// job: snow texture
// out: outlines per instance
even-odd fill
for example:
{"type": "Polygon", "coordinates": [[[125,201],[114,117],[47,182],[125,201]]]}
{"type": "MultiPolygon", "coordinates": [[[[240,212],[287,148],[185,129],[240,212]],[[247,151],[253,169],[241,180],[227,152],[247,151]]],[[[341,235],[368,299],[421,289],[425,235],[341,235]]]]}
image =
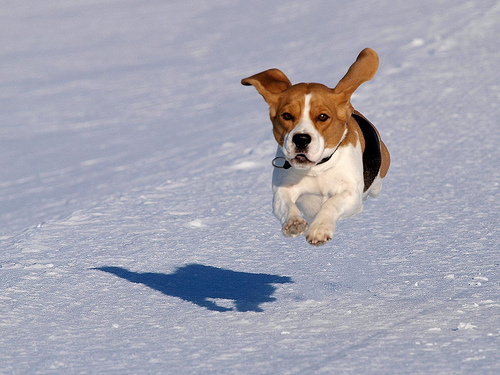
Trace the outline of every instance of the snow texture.
{"type": "Polygon", "coordinates": [[[353,374],[500,374],[499,169],[500,81],[498,77],[500,1],[425,0],[411,1],[380,0],[242,1],[21,0],[5,3],[0,11],[0,374],[353,374]],[[332,242],[320,248],[310,247],[303,238],[285,239],[271,211],[271,161],[276,150],[265,103],[253,89],[240,86],[240,79],[272,67],[281,68],[293,82],[314,81],[334,86],[364,47],[371,47],[380,54],[380,72],[354,94],[353,105],[377,126],[392,155],[392,164],[380,197],[366,201],[364,213],[340,223],[332,242]]]}

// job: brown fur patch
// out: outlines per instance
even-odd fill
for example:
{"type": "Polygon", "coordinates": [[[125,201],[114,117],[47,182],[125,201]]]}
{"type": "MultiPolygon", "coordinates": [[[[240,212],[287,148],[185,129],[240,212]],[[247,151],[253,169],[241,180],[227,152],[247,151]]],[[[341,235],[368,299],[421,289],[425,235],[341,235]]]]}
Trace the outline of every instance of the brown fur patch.
{"type": "Polygon", "coordinates": [[[282,147],[286,134],[293,130],[303,115],[305,104],[305,95],[311,94],[309,117],[316,128],[325,140],[326,147],[336,147],[344,134],[346,119],[344,107],[347,103],[337,103],[338,95],[332,93],[332,90],[324,85],[315,83],[299,83],[291,87],[282,94],[275,108],[270,112],[273,125],[273,132],[276,140],[282,147]],[[320,121],[319,116],[325,113],[329,118],[325,121],[320,121]],[[285,113],[290,114],[293,119],[289,121],[283,117],[285,113]]]}

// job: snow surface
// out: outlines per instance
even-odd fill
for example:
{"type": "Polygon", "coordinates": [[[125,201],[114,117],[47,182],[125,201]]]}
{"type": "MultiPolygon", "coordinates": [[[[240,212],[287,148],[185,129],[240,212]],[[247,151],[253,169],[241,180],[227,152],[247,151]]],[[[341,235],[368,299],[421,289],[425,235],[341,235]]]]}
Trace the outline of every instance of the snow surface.
{"type": "Polygon", "coordinates": [[[304,1],[80,0],[21,1],[4,3],[0,10],[0,374],[143,373],[147,374],[347,374],[492,374],[500,372],[500,260],[498,222],[500,82],[498,77],[500,5],[498,0],[339,1],[321,0],[304,1]],[[363,47],[372,47],[380,54],[380,70],[373,80],[363,85],[353,97],[353,105],[376,124],[393,158],[380,198],[367,200],[363,213],[338,225],[334,240],[319,249],[308,245],[304,238],[285,239],[271,211],[271,160],[275,151],[266,105],[254,89],[240,86],[240,79],[273,66],[282,69],[293,82],[316,81],[334,86],[363,47]]]}

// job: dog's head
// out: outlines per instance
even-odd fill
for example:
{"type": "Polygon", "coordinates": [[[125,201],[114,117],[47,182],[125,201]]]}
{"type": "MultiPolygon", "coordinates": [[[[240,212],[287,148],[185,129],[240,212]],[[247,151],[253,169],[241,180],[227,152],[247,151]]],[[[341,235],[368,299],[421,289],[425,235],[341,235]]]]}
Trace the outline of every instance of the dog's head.
{"type": "Polygon", "coordinates": [[[372,49],[366,48],[359,55],[346,74],[332,90],[325,85],[314,83],[301,83],[292,85],[284,73],[277,69],[271,69],[241,80],[242,85],[253,85],[269,105],[274,137],[281,147],[286,158],[293,167],[301,169],[311,168],[325,158],[329,157],[341,143],[346,134],[346,125],[354,111],[350,103],[351,94],[363,83],[371,79],[376,73],[378,66],[378,56],[372,49]]]}

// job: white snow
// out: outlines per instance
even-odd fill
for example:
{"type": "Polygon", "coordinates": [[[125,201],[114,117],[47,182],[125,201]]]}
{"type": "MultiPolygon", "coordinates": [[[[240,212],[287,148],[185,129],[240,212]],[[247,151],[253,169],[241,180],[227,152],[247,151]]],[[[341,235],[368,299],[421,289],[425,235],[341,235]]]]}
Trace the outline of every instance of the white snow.
{"type": "Polygon", "coordinates": [[[23,0],[2,5],[0,18],[0,374],[144,373],[219,374],[491,374],[500,372],[499,205],[499,48],[500,0],[338,1],[229,1],[23,0]],[[380,53],[380,72],[357,91],[352,103],[377,126],[392,155],[392,165],[379,198],[366,201],[364,212],[339,224],[332,242],[320,248],[310,247],[303,238],[285,239],[271,211],[271,176],[275,145],[265,103],[254,90],[240,85],[240,79],[274,66],[283,70],[293,82],[315,81],[334,86],[364,46],[380,53]]]}

